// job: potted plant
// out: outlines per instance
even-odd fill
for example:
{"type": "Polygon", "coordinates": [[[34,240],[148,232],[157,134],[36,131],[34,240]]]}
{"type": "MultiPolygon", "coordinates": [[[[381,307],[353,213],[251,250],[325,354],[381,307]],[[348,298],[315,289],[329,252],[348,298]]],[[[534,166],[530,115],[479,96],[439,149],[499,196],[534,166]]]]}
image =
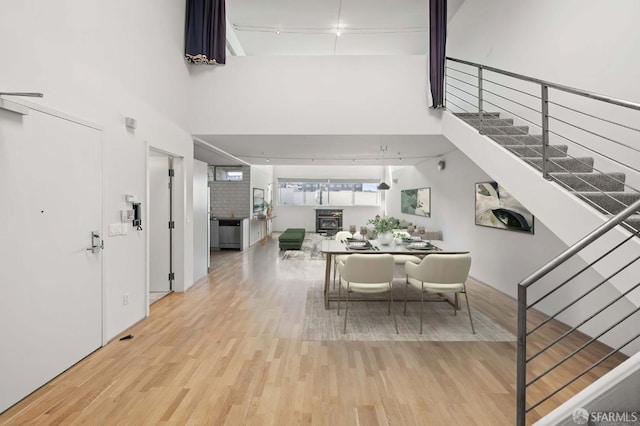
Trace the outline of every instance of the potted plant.
{"type": "Polygon", "coordinates": [[[398,227],[398,220],[392,217],[386,217],[382,218],[377,215],[375,219],[371,219],[368,223],[372,225],[377,234],[377,239],[381,244],[385,245],[389,244],[393,241],[394,235],[392,231],[398,227]]]}

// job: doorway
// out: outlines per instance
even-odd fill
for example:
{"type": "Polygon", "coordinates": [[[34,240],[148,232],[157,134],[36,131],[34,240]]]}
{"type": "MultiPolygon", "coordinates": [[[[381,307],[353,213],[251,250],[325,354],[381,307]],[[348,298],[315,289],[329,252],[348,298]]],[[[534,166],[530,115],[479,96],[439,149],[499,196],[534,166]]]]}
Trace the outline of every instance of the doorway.
{"type": "Polygon", "coordinates": [[[149,195],[149,304],[151,305],[173,291],[173,282],[175,277],[173,267],[173,230],[175,226],[172,209],[173,199],[173,158],[165,153],[151,149],[150,148],[148,162],[149,195]]]}

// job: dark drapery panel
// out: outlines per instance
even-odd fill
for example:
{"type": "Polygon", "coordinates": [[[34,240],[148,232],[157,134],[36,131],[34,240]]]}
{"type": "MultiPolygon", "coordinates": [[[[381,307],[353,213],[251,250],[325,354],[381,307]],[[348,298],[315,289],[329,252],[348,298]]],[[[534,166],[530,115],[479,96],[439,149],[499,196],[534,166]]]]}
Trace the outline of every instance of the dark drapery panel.
{"type": "Polygon", "coordinates": [[[429,64],[430,72],[430,86],[433,103],[432,108],[440,108],[444,107],[444,75],[446,48],[447,22],[447,0],[430,0],[429,4],[430,24],[429,64]]]}
{"type": "Polygon", "coordinates": [[[224,64],[226,59],[226,25],[225,0],[186,0],[186,7],[185,38],[185,58],[189,63],[202,64],[224,64]]]}

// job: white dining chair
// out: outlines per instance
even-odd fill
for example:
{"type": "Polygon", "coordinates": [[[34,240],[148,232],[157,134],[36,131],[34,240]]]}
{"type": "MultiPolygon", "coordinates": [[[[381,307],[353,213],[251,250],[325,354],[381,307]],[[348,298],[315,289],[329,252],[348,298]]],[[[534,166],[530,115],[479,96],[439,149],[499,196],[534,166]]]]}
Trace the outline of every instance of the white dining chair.
{"type": "MultiPolygon", "coordinates": [[[[423,309],[425,293],[434,293],[438,294],[449,293],[455,294],[454,315],[457,314],[457,295],[461,293],[465,295],[472,333],[475,333],[468,296],[465,283],[468,277],[472,257],[468,254],[427,254],[420,263],[409,262],[405,263],[406,279],[404,312],[406,316],[407,292],[409,284],[421,292],[420,335],[423,330],[423,309]]],[[[430,299],[426,301],[447,301],[447,299],[430,299]]]]}
{"type": "MultiPolygon", "coordinates": [[[[337,269],[338,261],[343,261],[350,255],[333,255],[333,289],[335,289],[337,269]]],[[[340,231],[335,234],[334,239],[338,241],[343,241],[348,238],[352,238],[352,233],[348,231],[340,231]]]]}
{"type": "Polygon", "coordinates": [[[346,333],[346,327],[350,293],[361,293],[372,294],[389,292],[388,309],[389,315],[393,310],[394,322],[397,334],[398,332],[397,321],[393,307],[392,284],[395,264],[392,255],[388,254],[354,254],[347,256],[346,261],[337,263],[340,274],[340,282],[338,296],[338,315],[340,315],[341,294],[343,289],[345,290],[345,307],[343,333],[346,333]]]}

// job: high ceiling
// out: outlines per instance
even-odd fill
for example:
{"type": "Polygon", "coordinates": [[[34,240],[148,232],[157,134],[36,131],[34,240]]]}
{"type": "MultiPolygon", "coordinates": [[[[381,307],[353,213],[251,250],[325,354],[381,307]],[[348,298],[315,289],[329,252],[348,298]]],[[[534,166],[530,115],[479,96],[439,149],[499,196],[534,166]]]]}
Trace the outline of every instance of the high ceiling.
{"type": "MultiPolygon", "coordinates": [[[[428,0],[226,0],[227,38],[235,53],[251,56],[306,55],[425,55],[428,48],[428,0]]],[[[381,164],[380,146],[387,146],[386,164],[412,164],[452,151],[452,146],[441,136],[356,135],[352,136],[318,135],[255,136],[241,135],[196,135],[201,141],[195,144],[195,157],[210,164],[227,165],[243,162],[250,164],[354,164],[381,164]]],[[[449,21],[465,0],[448,0],[448,15],[449,21]]]]}
{"type": "Polygon", "coordinates": [[[196,147],[196,158],[214,165],[230,165],[242,162],[255,165],[382,165],[383,158],[381,147],[385,147],[384,159],[385,165],[414,165],[427,159],[437,157],[453,150],[453,145],[441,135],[411,135],[393,136],[371,135],[236,135],[227,136],[196,135],[197,140],[196,147]],[[209,148],[213,146],[220,150],[217,153],[209,148]],[[212,156],[205,158],[209,151],[212,156]],[[220,155],[220,151],[229,155],[220,155]]]}
{"type": "MultiPolygon", "coordinates": [[[[226,0],[227,18],[246,55],[256,56],[285,55],[423,55],[428,51],[429,0],[226,0]]],[[[450,20],[464,0],[448,0],[448,16],[450,20]]]]}

